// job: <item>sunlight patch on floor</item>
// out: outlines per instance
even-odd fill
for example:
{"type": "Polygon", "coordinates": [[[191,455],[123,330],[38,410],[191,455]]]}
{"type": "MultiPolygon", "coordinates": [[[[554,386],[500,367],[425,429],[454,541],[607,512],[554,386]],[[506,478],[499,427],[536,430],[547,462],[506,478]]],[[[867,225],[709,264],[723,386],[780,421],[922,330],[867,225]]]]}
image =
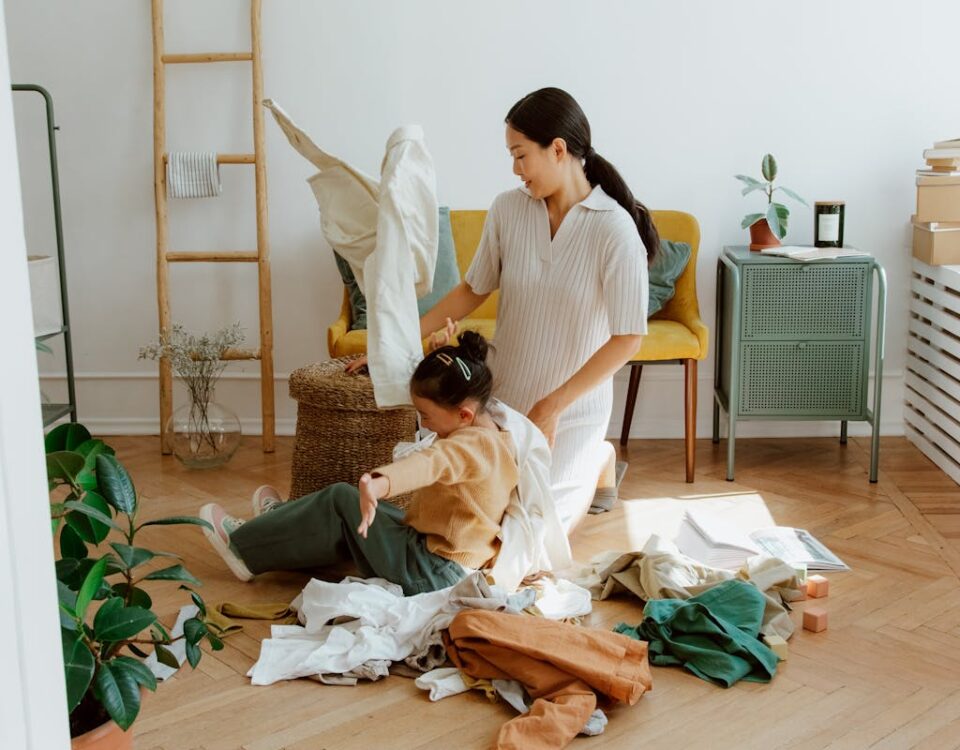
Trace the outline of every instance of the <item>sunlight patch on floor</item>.
{"type": "Polygon", "coordinates": [[[675,538],[685,512],[692,509],[700,509],[713,513],[719,513],[728,521],[736,525],[747,533],[757,529],[777,525],[760,494],[754,492],[724,493],[624,500],[623,505],[630,550],[640,550],[653,533],[670,540],[675,538]]]}

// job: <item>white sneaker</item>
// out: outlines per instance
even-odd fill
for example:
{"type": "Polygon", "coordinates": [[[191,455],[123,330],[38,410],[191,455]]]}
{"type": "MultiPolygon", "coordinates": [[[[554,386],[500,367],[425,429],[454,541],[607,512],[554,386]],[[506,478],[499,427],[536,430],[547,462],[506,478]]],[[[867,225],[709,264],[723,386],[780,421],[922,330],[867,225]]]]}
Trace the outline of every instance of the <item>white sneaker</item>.
{"type": "Polygon", "coordinates": [[[238,579],[245,582],[251,581],[255,576],[247,567],[241,558],[232,548],[230,544],[230,535],[243,525],[243,520],[229,515],[219,504],[209,503],[201,508],[198,515],[203,520],[207,521],[212,528],[202,527],[204,535],[238,579]]]}
{"type": "Polygon", "coordinates": [[[262,485],[253,493],[252,500],[252,507],[254,518],[276,509],[284,503],[277,489],[269,485],[262,485]]]}

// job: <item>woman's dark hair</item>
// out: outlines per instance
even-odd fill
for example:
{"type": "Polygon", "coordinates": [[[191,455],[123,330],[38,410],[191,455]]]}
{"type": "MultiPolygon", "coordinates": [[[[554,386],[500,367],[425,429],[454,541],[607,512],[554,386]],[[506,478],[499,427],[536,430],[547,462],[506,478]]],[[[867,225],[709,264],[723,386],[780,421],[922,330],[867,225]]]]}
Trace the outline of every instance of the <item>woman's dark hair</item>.
{"type": "Polygon", "coordinates": [[[493,380],[492,373],[486,363],[488,344],[485,338],[475,331],[468,330],[459,334],[459,345],[441,347],[428,354],[418,365],[411,379],[411,391],[417,396],[451,408],[459,407],[466,399],[473,399],[479,402],[481,409],[485,407],[491,395],[493,380]]]}
{"type": "Polygon", "coordinates": [[[549,147],[555,138],[562,138],[572,156],[583,159],[586,178],[592,186],[600,185],[604,191],[627,211],[634,221],[647,252],[648,262],[652,262],[660,247],[659,236],[649,210],[636,199],[616,168],[593,150],[589,123],[582,109],[571,95],[561,89],[551,87],[537,90],[525,96],[512,107],[505,118],[507,124],[544,148],[549,147]]]}

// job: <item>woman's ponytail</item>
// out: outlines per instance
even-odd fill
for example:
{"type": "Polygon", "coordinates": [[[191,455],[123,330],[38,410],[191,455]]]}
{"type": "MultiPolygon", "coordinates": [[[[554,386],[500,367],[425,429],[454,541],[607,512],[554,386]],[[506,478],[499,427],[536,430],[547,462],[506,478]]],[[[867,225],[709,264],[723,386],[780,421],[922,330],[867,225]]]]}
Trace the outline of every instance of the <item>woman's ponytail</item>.
{"type": "Polygon", "coordinates": [[[648,264],[653,261],[660,248],[660,238],[650,212],[642,203],[636,200],[623,178],[612,164],[595,152],[592,147],[588,147],[584,157],[584,166],[585,176],[591,185],[600,185],[606,194],[612,198],[628,212],[636,225],[641,239],[647,251],[648,264]]]}

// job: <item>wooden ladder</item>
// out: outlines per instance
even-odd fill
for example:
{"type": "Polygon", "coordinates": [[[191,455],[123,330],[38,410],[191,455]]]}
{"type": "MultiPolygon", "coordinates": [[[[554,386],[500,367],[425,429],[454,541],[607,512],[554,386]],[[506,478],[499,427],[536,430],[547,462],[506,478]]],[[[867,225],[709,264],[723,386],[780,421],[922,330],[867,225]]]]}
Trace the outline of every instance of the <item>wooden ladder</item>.
{"type": "MultiPolygon", "coordinates": [[[[164,49],[163,0],[152,0],[154,99],[154,173],[156,216],[157,282],[160,332],[170,331],[169,264],[181,262],[256,263],[258,268],[260,345],[257,349],[230,349],[223,355],[226,360],[259,360],[261,368],[262,446],[264,452],[274,452],[275,424],[271,276],[269,248],[263,110],[263,92],[261,46],[261,0],[251,0],[251,51],[178,54],[165,54],[164,49]],[[250,165],[254,166],[256,199],[257,249],[253,251],[170,251],[168,247],[168,219],[167,214],[165,76],[166,66],[172,64],[201,64],[222,62],[252,62],[252,93],[254,154],[217,154],[217,164],[250,165]]],[[[164,454],[172,453],[172,436],[167,426],[173,409],[172,368],[169,358],[160,358],[160,391],[161,447],[164,454]]]]}

